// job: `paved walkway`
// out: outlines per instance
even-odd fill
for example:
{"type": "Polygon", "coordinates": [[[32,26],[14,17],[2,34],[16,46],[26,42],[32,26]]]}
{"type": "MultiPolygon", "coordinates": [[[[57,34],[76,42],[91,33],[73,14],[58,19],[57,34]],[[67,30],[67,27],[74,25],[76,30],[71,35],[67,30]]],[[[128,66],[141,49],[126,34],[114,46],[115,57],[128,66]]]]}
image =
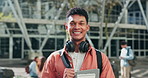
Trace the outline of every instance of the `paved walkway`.
{"type": "MultiPolygon", "coordinates": [[[[12,59],[11,61],[7,60],[1,60],[0,63],[0,68],[1,66],[6,68],[11,69],[14,71],[15,75],[15,77],[13,78],[31,78],[28,76],[30,75],[25,72],[25,65],[27,64],[23,62],[22,64],[22,62],[20,63],[19,64],[20,60],[16,61],[13,62],[15,63],[9,63],[12,65],[8,65],[9,62],[12,62],[12,59]]],[[[132,75],[132,78],[148,78],[148,59],[141,59],[136,63],[139,63],[135,66],[137,67],[134,67],[132,73],[131,71],[132,75]]],[[[119,78],[121,78],[120,76],[119,78]]]]}
{"type": "Polygon", "coordinates": [[[15,77],[13,78],[32,78],[29,76],[30,75],[25,72],[25,68],[23,67],[3,67],[7,69],[12,69],[14,71],[15,77]]]}
{"type": "MultiPolygon", "coordinates": [[[[135,67],[132,72],[132,78],[148,78],[148,69],[147,65],[141,65],[136,67],[135,67]]],[[[12,69],[15,73],[15,77],[13,78],[30,78],[29,75],[30,74],[26,74],[25,69],[24,67],[7,67],[5,68],[12,69]]],[[[119,78],[121,78],[120,76],[119,78]]]]}

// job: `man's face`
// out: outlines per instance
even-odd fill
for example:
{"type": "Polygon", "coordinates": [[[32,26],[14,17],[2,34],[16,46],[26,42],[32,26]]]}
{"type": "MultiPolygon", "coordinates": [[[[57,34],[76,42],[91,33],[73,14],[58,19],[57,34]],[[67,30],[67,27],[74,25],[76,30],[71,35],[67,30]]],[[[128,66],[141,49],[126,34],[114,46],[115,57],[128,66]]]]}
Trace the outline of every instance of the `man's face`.
{"type": "Polygon", "coordinates": [[[121,45],[121,48],[126,48],[128,46],[126,45],[121,45]]]}
{"type": "Polygon", "coordinates": [[[89,25],[88,25],[84,16],[81,16],[76,14],[76,15],[69,16],[67,23],[65,24],[66,28],[66,29],[70,35],[70,38],[75,41],[85,41],[85,36],[86,34],[89,29],[89,25]]]}

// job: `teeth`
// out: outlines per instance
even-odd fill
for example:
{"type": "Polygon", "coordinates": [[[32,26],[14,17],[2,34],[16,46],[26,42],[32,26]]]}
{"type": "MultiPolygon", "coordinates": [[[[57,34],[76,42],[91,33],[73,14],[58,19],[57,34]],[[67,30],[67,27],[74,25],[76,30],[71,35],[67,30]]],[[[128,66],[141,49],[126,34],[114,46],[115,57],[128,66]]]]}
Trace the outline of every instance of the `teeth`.
{"type": "Polygon", "coordinates": [[[73,32],[76,34],[80,34],[80,32],[73,32]]]}

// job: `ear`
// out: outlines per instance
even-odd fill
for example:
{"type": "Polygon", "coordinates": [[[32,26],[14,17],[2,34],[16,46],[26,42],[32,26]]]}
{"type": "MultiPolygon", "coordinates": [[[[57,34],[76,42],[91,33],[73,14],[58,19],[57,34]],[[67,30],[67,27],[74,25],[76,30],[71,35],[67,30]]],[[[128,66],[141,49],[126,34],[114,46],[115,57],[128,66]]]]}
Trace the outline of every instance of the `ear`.
{"type": "Polygon", "coordinates": [[[87,31],[91,30],[90,29],[90,25],[87,25],[87,31]]]}
{"type": "Polygon", "coordinates": [[[68,30],[68,26],[67,23],[64,23],[65,29],[68,30]]]}

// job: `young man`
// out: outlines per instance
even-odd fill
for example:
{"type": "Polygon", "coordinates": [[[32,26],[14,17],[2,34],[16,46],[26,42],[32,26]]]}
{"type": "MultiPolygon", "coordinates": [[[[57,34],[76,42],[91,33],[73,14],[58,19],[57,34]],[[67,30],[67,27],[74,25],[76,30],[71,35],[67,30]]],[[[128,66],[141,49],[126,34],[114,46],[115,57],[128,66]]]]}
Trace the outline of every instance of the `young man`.
{"type": "MultiPolygon", "coordinates": [[[[74,78],[75,74],[75,72],[85,70],[94,69],[98,69],[96,52],[94,48],[87,44],[85,36],[90,27],[88,24],[88,17],[87,13],[84,9],[80,8],[71,8],[67,13],[66,17],[67,21],[65,25],[65,27],[70,36],[70,40],[68,41],[67,42],[63,49],[61,53],[58,52],[60,51],[53,52],[48,58],[44,66],[43,71],[41,77],[42,78],[74,78]],[[63,56],[65,53],[65,56],[69,61],[70,68],[66,68],[61,58],[62,54],[63,56]],[[85,47],[86,46],[83,51],[84,52],[81,52],[81,48],[79,47],[83,47],[83,43],[85,47]]],[[[100,76],[100,78],[115,78],[112,69],[111,65],[106,55],[102,53],[101,52],[102,58],[102,72],[100,76]]]]}
{"type": "Polygon", "coordinates": [[[120,57],[119,57],[121,61],[120,61],[120,66],[121,66],[121,76],[122,78],[130,78],[130,71],[131,71],[131,66],[129,65],[128,60],[130,60],[134,58],[133,53],[130,47],[127,46],[127,42],[123,41],[121,42],[121,47],[122,49],[121,49],[121,54],[120,54],[120,57]],[[127,55],[128,51],[129,51],[129,54],[127,55]],[[130,49],[128,50],[128,49],[130,49]]]}

